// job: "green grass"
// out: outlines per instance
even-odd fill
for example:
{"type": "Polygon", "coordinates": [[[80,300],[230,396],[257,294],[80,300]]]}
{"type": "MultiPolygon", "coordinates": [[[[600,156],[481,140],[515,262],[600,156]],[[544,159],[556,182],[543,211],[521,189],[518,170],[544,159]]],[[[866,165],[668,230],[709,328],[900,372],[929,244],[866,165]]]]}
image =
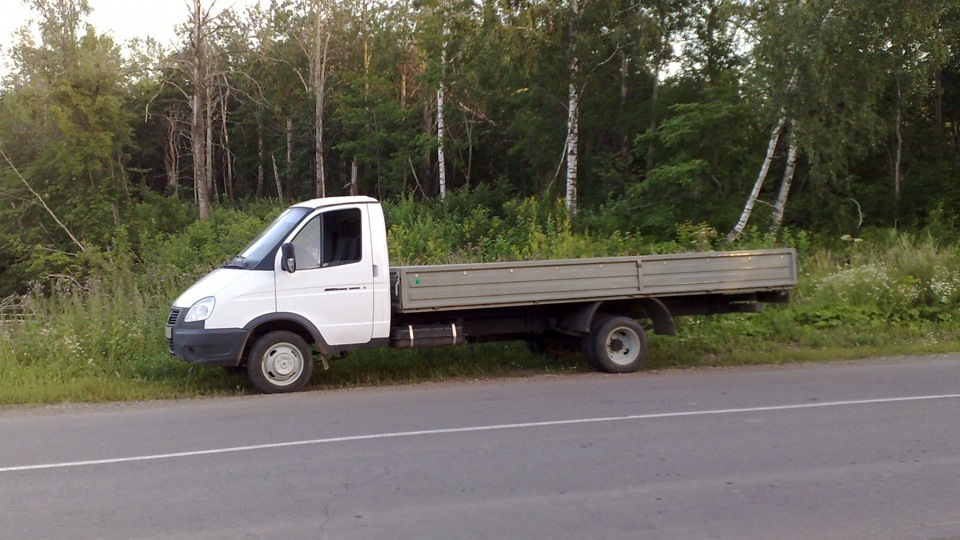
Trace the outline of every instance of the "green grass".
{"type": "MultiPolygon", "coordinates": [[[[764,333],[774,331],[789,309],[774,313],[681,320],[679,337],[650,336],[650,349],[644,370],[816,362],[898,355],[942,353],[960,351],[960,328],[928,322],[908,328],[897,325],[876,326],[867,330],[842,325],[823,331],[802,328],[790,334],[790,340],[776,339],[764,333]]],[[[35,348],[36,355],[27,362],[3,351],[5,339],[0,339],[0,406],[73,402],[101,402],[236,395],[254,392],[243,375],[231,374],[221,368],[194,366],[169,357],[160,331],[162,319],[142,331],[149,336],[135,341],[143,348],[137,355],[127,350],[129,361],[118,362],[106,356],[91,364],[83,355],[54,353],[52,346],[35,348]]],[[[318,367],[310,384],[313,390],[405,384],[440,381],[589,373],[593,371],[578,354],[551,357],[530,354],[522,343],[490,343],[447,348],[405,350],[379,349],[357,351],[342,359],[332,360],[329,372],[318,367]]],[[[20,329],[16,332],[37,335],[38,329],[20,329]]]]}

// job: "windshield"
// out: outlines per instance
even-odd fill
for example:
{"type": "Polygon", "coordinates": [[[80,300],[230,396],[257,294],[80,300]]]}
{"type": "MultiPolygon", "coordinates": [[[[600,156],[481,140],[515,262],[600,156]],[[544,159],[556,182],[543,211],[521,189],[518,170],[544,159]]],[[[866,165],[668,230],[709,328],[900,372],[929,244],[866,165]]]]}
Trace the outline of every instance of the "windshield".
{"type": "MultiPolygon", "coordinates": [[[[249,269],[260,267],[263,260],[275,253],[278,246],[311,209],[299,207],[294,207],[286,210],[281,214],[252,241],[242,252],[227,263],[225,267],[249,269]]],[[[267,268],[272,269],[272,259],[271,261],[267,268]]]]}

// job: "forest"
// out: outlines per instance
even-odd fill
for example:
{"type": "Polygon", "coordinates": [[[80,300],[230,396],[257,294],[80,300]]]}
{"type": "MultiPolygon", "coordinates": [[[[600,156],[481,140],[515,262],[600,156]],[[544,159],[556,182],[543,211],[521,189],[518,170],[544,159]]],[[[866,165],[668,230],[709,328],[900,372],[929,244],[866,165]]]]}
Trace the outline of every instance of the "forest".
{"type": "Polygon", "coordinates": [[[807,280],[798,298],[821,302],[791,320],[826,327],[850,323],[950,320],[960,300],[956,242],[960,215],[960,0],[271,0],[270,5],[223,9],[209,0],[184,0],[178,44],[169,48],[149,39],[119,43],[85,21],[92,9],[86,0],[22,0],[32,12],[6,53],[10,61],[0,91],[0,297],[4,302],[126,300],[140,307],[137,329],[154,332],[178,287],[227,259],[289,202],[323,196],[366,194],[385,201],[394,262],[447,262],[789,245],[800,250],[807,280]],[[827,306],[846,297],[848,307],[827,306]]]}
{"type": "Polygon", "coordinates": [[[486,188],[512,198],[562,199],[572,228],[607,234],[620,230],[656,241],[674,239],[679,224],[704,225],[730,242],[748,226],[776,233],[783,227],[836,238],[876,227],[952,234],[960,208],[960,0],[640,0],[628,2],[601,0],[273,0],[269,6],[212,12],[214,1],[185,1],[179,47],[167,50],[150,40],[119,44],[84,22],[91,9],[85,0],[24,0],[34,14],[9,52],[13,67],[0,88],[0,192],[5,203],[0,210],[0,296],[22,291],[31,281],[78,270],[80,252],[115,250],[120,231],[138,241],[177,230],[193,219],[208,219],[211,207],[232,207],[259,200],[287,202],[328,195],[363,194],[387,200],[408,197],[427,202],[444,198],[450,191],[486,188]]]}

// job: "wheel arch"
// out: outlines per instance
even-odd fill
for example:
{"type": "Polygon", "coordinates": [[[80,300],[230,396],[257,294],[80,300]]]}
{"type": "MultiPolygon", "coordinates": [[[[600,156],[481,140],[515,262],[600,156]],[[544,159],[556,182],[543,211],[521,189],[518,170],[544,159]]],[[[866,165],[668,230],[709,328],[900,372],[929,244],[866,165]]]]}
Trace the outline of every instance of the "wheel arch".
{"type": "Polygon", "coordinates": [[[656,334],[673,336],[677,334],[675,321],[668,307],[659,298],[642,298],[636,299],[597,301],[584,304],[564,316],[560,321],[558,326],[564,330],[577,333],[585,334],[589,332],[596,320],[604,315],[620,315],[627,316],[637,319],[650,319],[656,334]]]}
{"type": "Polygon", "coordinates": [[[316,346],[323,355],[330,355],[331,349],[321,334],[311,322],[304,317],[293,313],[280,312],[267,314],[258,317],[249,322],[244,328],[248,331],[248,335],[241,358],[245,361],[250,350],[259,338],[270,332],[281,330],[292,332],[303,338],[308,344],[316,346]]]}

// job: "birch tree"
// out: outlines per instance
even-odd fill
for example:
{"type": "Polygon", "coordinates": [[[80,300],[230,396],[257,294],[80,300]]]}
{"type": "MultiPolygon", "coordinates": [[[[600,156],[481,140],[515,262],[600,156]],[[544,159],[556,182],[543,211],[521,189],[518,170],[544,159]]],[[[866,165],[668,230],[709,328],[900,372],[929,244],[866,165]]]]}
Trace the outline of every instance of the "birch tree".
{"type": "Polygon", "coordinates": [[[442,200],[446,197],[447,187],[446,162],[444,141],[445,135],[445,112],[444,108],[445,104],[445,77],[447,69],[447,51],[450,28],[446,20],[447,16],[444,9],[443,15],[444,19],[442,34],[440,76],[437,93],[437,135],[438,163],[439,195],[442,200]]]}
{"type": "MultiPolygon", "coordinates": [[[[776,233],[782,225],[788,196],[802,157],[806,172],[823,197],[830,192],[849,192],[851,187],[850,165],[890,139],[893,223],[898,223],[903,180],[903,151],[902,112],[905,92],[925,92],[936,71],[934,63],[937,21],[947,5],[936,0],[911,5],[906,9],[890,4],[879,5],[867,0],[803,0],[797,3],[779,3],[779,8],[770,10],[761,28],[765,37],[758,47],[763,73],[767,81],[776,81],[788,68],[794,72],[785,88],[772,87],[772,102],[781,104],[781,119],[789,128],[790,135],[781,185],[773,209],[769,230],[776,233]]],[[[726,239],[731,242],[742,231],[758,193],[755,185],[740,221],[726,239]]]]}
{"type": "Polygon", "coordinates": [[[766,152],[760,171],[747,200],[739,220],[725,239],[727,243],[732,243],[742,233],[745,228],[757,202],[762,188],[771,167],[780,138],[786,123],[786,119],[782,114],[777,124],[774,128],[771,134],[766,152]]]}
{"type": "MultiPolygon", "coordinates": [[[[725,240],[728,244],[734,242],[744,230],[751,216],[771,166],[778,143],[785,126],[796,127],[796,122],[791,111],[784,105],[781,109],[778,122],[771,135],[766,154],[756,181],[738,221],[732,230],[726,235],[725,240]]],[[[795,173],[798,154],[797,137],[791,132],[787,165],[784,171],[770,229],[775,232],[780,228],[790,187],[795,173]]],[[[811,54],[810,48],[817,47],[816,43],[803,43],[798,39],[792,42],[785,46],[788,62],[793,71],[785,88],[773,90],[777,93],[787,94],[787,98],[797,91],[801,69],[799,63],[802,58],[811,54]],[[790,51],[794,53],[791,59],[790,51]]],[[[833,6],[827,6],[826,12],[820,20],[819,27],[814,35],[821,35],[825,26],[835,12],[833,6]]],[[[783,13],[775,6],[771,11],[779,17],[780,24],[786,24],[790,19],[790,7],[783,8],[783,13]]],[[[802,15],[807,3],[806,0],[800,0],[796,7],[802,15]]],[[[809,36],[805,31],[799,31],[800,36],[809,36]]],[[[833,0],[827,0],[828,5],[833,0]]]]}
{"type": "Polygon", "coordinates": [[[311,76],[315,97],[315,137],[316,197],[326,197],[326,157],[324,145],[324,114],[326,99],[326,89],[328,58],[331,35],[330,24],[330,9],[329,0],[317,0],[315,19],[314,38],[314,48],[311,60],[311,76]]]}
{"type": "Polygon", "coordinates": [[[190,48],[192,54],[191,63],[191,81],[192,94],[190,98],[191,114],[191,145],[193,157],[194,182],[200,220],[209,219],[211,206],[211,190],[210,171],[208,167],[207,155],[208,131],[209,123],[206,115],[210,85],[208,73],[206,37],[207,25],[210,19],[210,8],[203,11],[200,0],[192,0],[190,48]]]}
{"type": "MultiPolygon", "coordinates": [[[[579,134],[580,94],[578,88],[579,81],[580,61],[577,46],[578,23],[581,13],[581,0],[569,0],[568,45],[568,92],[566,146],[566,177],[565,202],[571,221],[575,221],[577,212],[579,153],[579,134]]],[[[585,5],[589,0],[582,0],[585,5]]]]}
{"type": "Polygon", "coordinates": [[[795,173],[798,159],[798,148],[796,140],[797,136],[793,129],[791,129],[787,159],[777,199],[774,205],[770,228],[770,232],[775,234],[779,232],[781,228],[785,211],[786,204],[795,173]]]}

